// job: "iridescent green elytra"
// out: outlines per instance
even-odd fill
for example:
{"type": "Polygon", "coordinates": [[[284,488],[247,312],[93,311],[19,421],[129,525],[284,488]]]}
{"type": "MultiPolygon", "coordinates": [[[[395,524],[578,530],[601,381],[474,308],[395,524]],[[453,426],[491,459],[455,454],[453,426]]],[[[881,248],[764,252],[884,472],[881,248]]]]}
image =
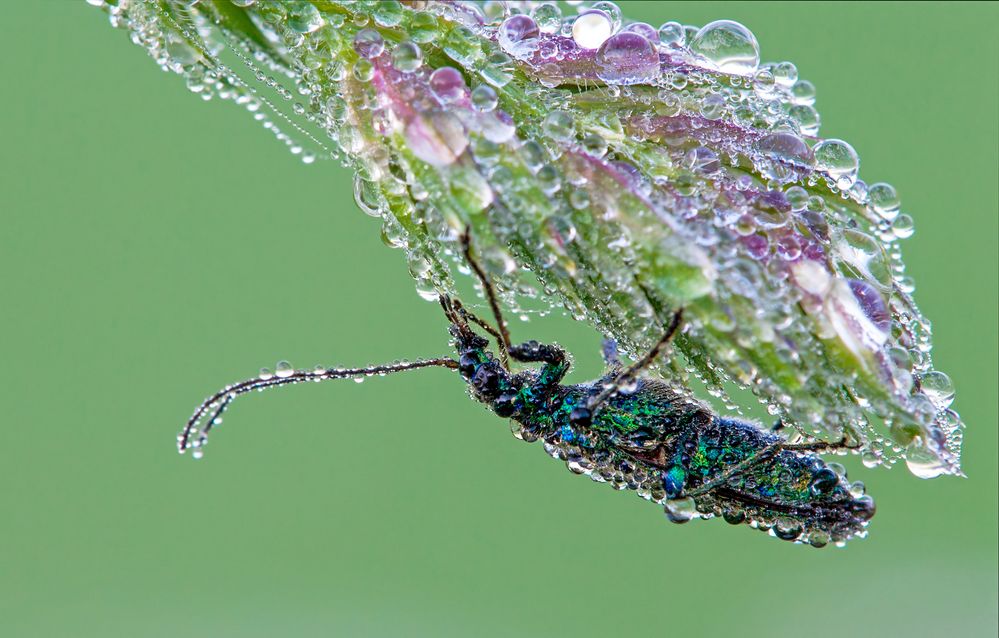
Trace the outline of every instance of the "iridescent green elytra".
{"type": "Polygon", "coordinates": [[[445,295],[440,298],[459,359],[441,358],[354,369],[280,370],[276,373],[228,386],[202,403],[178,438],[180,452],[191,449],[199,456],[212,427],[235,397],[249,391],[293,383],[386,374],[427,367],[456,368],[469,387],[472,396],[500,416],[516,422],[515,435],[528,442],[541,440],[548,454],[565,461],[569,469],[621,490],[634,490],[641,496],[662,505],[669,520],[680,523],[696,518],[722,517],[732,524],[744,523],[780,538],[819,547],[863,535],[875,508],[872,500],[817,456],[816,452],[846,447],[846,443],[792,443],[775,432],[741,420],[722,417],[663,382],[642,376],[645,369],[657,358],[680,327],[681,313],[677,313],[659,343],[644,357],[626,369],[614,360],[612,371],[597,381],[570,386],[561,383],[569,368],[568,357],[558,346],[531,341],[513,346],[489,280],[471,256],[466,233],[464,254],[483,286],[497,323],[495,328],[466,310],[459,301],[445,295]],[[499,349],[498,359],[488,348],[488,341],[472,328],[473,323],[495,338],[499,349]],[[509,360],[542,364],[541,368],[514,372],[509,360]]]}

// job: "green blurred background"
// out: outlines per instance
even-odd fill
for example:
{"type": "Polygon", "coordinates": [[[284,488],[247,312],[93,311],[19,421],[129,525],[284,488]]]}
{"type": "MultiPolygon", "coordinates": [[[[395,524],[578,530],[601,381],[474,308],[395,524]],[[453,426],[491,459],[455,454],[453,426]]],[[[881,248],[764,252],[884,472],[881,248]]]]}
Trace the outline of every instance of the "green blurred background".
{"type": "MultiPolygon", "coordinates": [[[[438,309],[416,296],[401,253],[381,245],[378,224],[355,209],[348,172],[327,162],[305,167],[232,104],[205,103],[163,72],[99,11],[79,2],[49,1],[3,4],[0,46],[5,86],[0,106],[3,229],[0,238],[0,394],[4,420],[0,632],[3,636],[348,636],[885,635],[996,636],[997,614],[997,101],[999,14],[996,4],[742,4],[622,3],[626,14],[658,25],[669,18],[700,25],[723,16],[741,21],[758,35],[764,59],[790,59],[817,88],[823,135],[848,139],[862,155],[861,178],[894,183],[918,230],[904,248],[920,306],[935,324],[935,362],[956,381],[958,409],[966,421],[965,479],[917,480],[903,468],[851,472],[866,481],[880,508],[868,539],[817,552],[713,521],[671,526],[654,506],[582,479],[508,433],[507,425],[467,399],[459,380],[442,370],[350,383],[295,388],[238,402],[202,463],[175,454],[174,435],[196,402],[208,392],[285,357],[298,364],[359,364],[447,352],[447,335],[438,309]]],[[[597,336],[581,324],[556,316],[513,327],[517,336],[558,339],[578,353],[577,381],[598,374],[597,336]]]]}

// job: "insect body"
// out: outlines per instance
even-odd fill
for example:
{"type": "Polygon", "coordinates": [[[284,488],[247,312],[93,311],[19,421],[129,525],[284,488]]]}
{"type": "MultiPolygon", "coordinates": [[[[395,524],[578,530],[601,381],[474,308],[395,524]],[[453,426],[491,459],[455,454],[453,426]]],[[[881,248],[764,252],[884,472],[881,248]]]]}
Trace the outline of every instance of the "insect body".
{"type": "Polygon", "coordinates": [[[647,355],[626,369],[616,363],[611,372],[595,382],[569,386],[561,383],[569,368],[568,356],[558,346],[531,341],[513,346],[490,282],[472,257],[465,233],[465,256],[480,280],[497,322],[495,328],[468,311],[458,300],[444,295],[440,299],[459,356],[353,369],[279,370],[275,376],[254,378],[225,388],[202,403],[178,438],[180,452],[193,448],[199,454],[210,430],[234,398],[249,391],[293,383],[384,374],[428,367],[455,368],[468,385],[472,396],[500,416],[513,419],[518,425],[517,436],[527,441],[543,440],[547,453],[566,462],[569,469],[621,489],[633,490],[648,499],[663,505],[668,518],[675,522],[719,516],[734,524],[745,523],[786,540],[821,546],[863,535],[874,510],[873,500],[854,489],[816,453],[846,446],[845,442],[792,444],[778,434],[748,422],[719,416],[665,383],[643,376],[645,370],[664,350],[681,325],[681,313],[677,313],[656,346],[647,355]],[[540,363],[540,369],[513,372],[509,360],[521,363],[540,363]],[[496,340],[499,357],[490,352],[488,340],[473,329],[474,324],[496,340]]]}

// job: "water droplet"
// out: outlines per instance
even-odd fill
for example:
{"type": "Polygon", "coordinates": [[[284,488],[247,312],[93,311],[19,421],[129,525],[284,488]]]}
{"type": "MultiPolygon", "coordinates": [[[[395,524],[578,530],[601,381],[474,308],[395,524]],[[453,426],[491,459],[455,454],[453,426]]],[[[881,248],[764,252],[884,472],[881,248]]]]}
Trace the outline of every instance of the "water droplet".
{"type": "Polygon", "coordinates": [[[798,165],[810,166],[814,160],[812,151],[802,139],[790,133],[780,132],[766,135],[756,142],[756,147],[758,151],[769,157],[793,164],[798,165]]]}
{"type": "Polygon", "coordinates": [[[859,158],[853,147],[844,141],[836,139],[828,139],[817,144],[813,149],[815,168],[826,173],[840,189],[848,189],[855,183],[859,166],[859,158]]]}
{"type": "Polygon", "coordinates": [[[689,47],[691,51],[702,58],[710,68],[726,73],[741,75],[752,75],[759,65],[759,46],[753,33],[742,24],[729,20],[719,20],[707,24],[698,31],[690,43],[689,47]]]}
{"type": "Polygon", "coordinates": [[[796,66],[790,62],[781,62],[773,66],[772,71],[775,80],[777,84],[783,87],[789,87],[794,85],[798,78],[798,72],[796,66]]]}
{"type": "Polygon", "coordinates": [[[353,49],[363,58],[368,59],[372,59],[380,55],[384,50],[384,41],[381,35],[375,29],[361,29],[355,36],[353,42],[353,49]]]}
{"type": "Polygon", "coordinates": [[[667,500],[664,505],[664,510],[668,519],[674,523],[685,523],[694,518],[697,512],[696,508],[696,504],[693,498],[688,497],[686,498],[667,500]]]}
{"type": "Polygon", "coordinates": [[[789,115],[793,120],[797,122],[800,132],[805,135],[815,136],[819,131],[821,119],[818,113],[811,105],[794,105],[789,110],[789,115]]]}
{"type": "Polygon", "coordinates": [[[791,87],[791,100],[793,104],[800,105],[814,105],[816,92],[813,84],[805,80],[800,80],[791,87]]]}
{"type": "Polygon", "coordinates": [[[561,27],[562,13],[557,4],[553,2],[545,2],[535,7],[531,14],[540,31],[551,34],[559,31],[561,27]]]}
{"type": "Polygon", "coordinates": [[[648,24],[643,22],[635,22],[626,26],[623,31],[637,34],[643,37],[655,46],[659,41],[659,37],[658,32],[655,28],[648,24]]]}
{"type": "Polygon", "coordinates": [[[369,82],[374,77],[375,69],[374,65],[368,59],[361,58],[354,63],[352,71],[354,76],[358,81],[365,82],[369,82]]]}
{"type": "Polygon", "coordinates": [[[894,187],[886,183],[877,183],[869,187],[868,192],[869,201],[874,211],[884,219],[888,221],[894,220],[899,215],[900,200],[894,187]]]}
{"type": "Polygon", "coordinates": [[[652,83],[659,77],[660,71],[659,55],[654,45],[643,36],[633,32],[622,32],[608,38],[599,48],[595,56],[595,63],[597,67],[597,76],[609,84],[624,85],[652,83]]]}
{"type": "Polygon", "coordinates": [[[542,126],[544,134],[559,142],[564,142],[572,139],[575,135],[574,122],[570,114],[564,111],[553,111],[546,116],[542,126]]]}
{"type": "Polygon", "coordinates": [[[572,34],[574,42],[582,49],[597,49],[612,35],[612,22],[607,14],[599,10],[591,10],[585,12],[577,17],[572,26],[572,34]]]}
{"type": "Polygon", "coordinates": [[[725,98],[716,93],[711,93],[703,98],[699,107],[700,114],[705,118],[711,120],[717,120],[724,114],[725,108],[725,98]]]}
{"type": "Polygon", "coordinates": [[[461,73],[456,69],[452,67],[442,67],[435,70],[431,75],[429,81],[431,90],[440,101],[446,104],[458,100],[463,97],[467,88],[465,81],[461,73]]]}
{"type": "Polygon", "coordinates": [[[901,240],[912,236],[914,232],[914,223],[912,218],[906,214],[901,214],[896,217],[892,223],[891,228],[894,235],[901,240]]]}
{"type": "Polygon", "coordinates": [[[501,48],[512,56],[519,58],[527,58],[538,48],[540,31],[533,18],[523,14],[517,14],[506,19],[498,28],[497,35],[501,48]]]}
{"type": "Polygon", "coordinates": [[[939,456],[924,445],[920,437],[916,437],[906,448],[905,453],[906,464],[911,473],[920,478],[927,479],[935,478],[947,472],[947,466],[939,456]]]}
{"type": "Polygon", "coordinates": [[[438,37],[437,18],[430,13],[421,11],[414,13],[409,23],[408,32],[410,38],[414,41],[420,43],[428,43],[433,41],[438,37]]]}
{"type": "Polygon", "coordinates": [[[393,51],[392,56],[392,63],[394,68],[399,71],[406,73],[410,73],[419,69],[422,64],[423,55],[419,45],[411,41],[405,41],[398,44],[393,51]]]}
{"type": "Polygon", "coordinates": [[[267,368],[261,368],[258,377],[261,380],[269,380],[273,378],[274,374],[267,368]]]}
{"type": "Polygon", "coordinates": [[[311,33],[317,30],[323,26],[325,22],[319,11],[311,2],[303,1],[300,1],[289,4],[287,22],[288,27],[298,33],[311,33]]]}
{"type": "Polygon", "coordinates": [[[498,101],[498,96],[493,88],[485,84],[481,84],[474,89],[471,94],[471,100],[473,107],[482,112],[489,112],[496,108],[498,101]]]}
{"type": "Polygon", "coordinates": [[[663,24],[659,29],[659,38],[662,44],[670,48],[679,48],[684,46],[686,37],[684,26],[674,21],[670,21],[663,24]]]}
{"type": "Polygon", "coordinates": [[[277,362],[275,369],[275,376],[282,378],[286,378],[293,375],[295,371],[292,365],[286,359],[281,361],[277,362]]]}
{"type": "Polygon", "coordinates": [[[955,393],[953,385],[949,376],[942,372],[936,371],[931,371],[920,377],[920,387],[922,392],[933,404],[937,408],[942,410],[950,406],[954,399],[955,393]]]}

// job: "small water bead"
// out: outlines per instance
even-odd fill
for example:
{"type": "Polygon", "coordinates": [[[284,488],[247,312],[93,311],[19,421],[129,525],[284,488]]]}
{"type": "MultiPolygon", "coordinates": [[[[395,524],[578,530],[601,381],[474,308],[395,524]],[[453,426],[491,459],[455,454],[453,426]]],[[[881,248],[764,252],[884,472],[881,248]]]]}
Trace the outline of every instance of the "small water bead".
{"type": "Polygon", "coordinates": [[[792,235],[784,235],[776,242],[776,254],[782,259],[786,261],[793,261],[798,259],[802,253],[801,245],[798,239],[792,235]]]}
{"type": "Polygon", "coordinates": [[[839,189],[848,189],[855,183],[859,165],[859,158],[853,147],[844,141],[836,139],[829,139],[816,144],[813,150],[816,170],[826,172],[839,189]]]}
{"type": "Polygon", "coordinates": [[[920,379],[920,388],[922,392],[933,404],[937,408],[941,410],[948,408],[953,401],[955,396],[953,384],[949,376],[942,372],[936,371],[932,371],[923,375],[920,379]]]}
{"type": "Polygon", "coordinates": [[[755,233],[744,238],[743,243],[749,255],[754,259],[759,260],[764,258],[770,253],[770,242],[766,235],[755,233]]]}
{"type": "Polygon", "coordinates": [[[607,141],[600,135],[596,133],[587,133],[582,140],[582,145],[587,154],[597,158],[602,158],[606,153],[608,149],[607,141]]]}
{"type": "Polygon", "coordinates": [[[689,150],[685,156],[686,166],[692,170],[707,174],[714,173],[721,169],[721,163],[717,154],[712,150],[703,146],[699,146],[689,150]]]}
{"type": "Polygon", "coordinates": [[[375,71],[374,65],[368,60],[364,58],[361,58],[354,63],[352,70],[355,79],[362,82],[369,82],[374,77],[375,71]]]}
{"type": "Polygon", "coordinates": [[[776,93],[776,80],[771,70],[767,69],[762,69],[757,72],[753,78],[753,84],[754,92],[761,97],[767,99],[772,98],[776,93]]]}
{"type": "Polygon", "coordinates": [[[877,214],[887,221],[892,221],[898,216],[900,207],[900,201],[897,193],[894,187],[886,183],[878,183],[869,187],[868,192],[869,203],[877,214]]]}
{"type": "Polygon", "coordinates": [[[519,14],[508,17],[497,29],[497,38],[502,49],[513,57],[522,58],[528,57],[537,49],[540,30],[534,19],[527,15],[519,14]]]}
{"type": "Polygon", "coordinates": [[[572,37],[577,46],[584,49],[597,49],[613,34],[611,18],[601,10],[589,10],[578,16],[572,26],[572,37]]]}
{"type": "Polygon", "coordinates": [[[655,46],[647,39],[638,33],[630,32],[622,32],[608,38],[599,48],[594,59],[597,66],[597,76],[609,84],[624,85],[653,83],[660,76],[660,59],[655,46]]]}
{"type": "Polygon", "coordinates": [[[281,378],[286,378],[292,376],[295,371],[292,365],[286,360],[278,361],[275,367],[275,376],[281,378]]]}
{"type": "Polygon", "coordinates": [[[797,165],[810,166],[814,159],[812,149],[800,138],[790,133],[779,132],[767,135],[759,139],[755,145],[757,150],[767,156],[785,162],[797,165]]]}
{"type": "Polygon", "coordinates": [[[431,13],[425,11],[421,11],[413,14],[407,29],[408,36],[415,42],[423,44],[431,42],[439,35],[437,20],[431,13]]]}
{"type": "Polygon", "coordinates": [[[916,437],[905,449],[905,463],[911,473],[920,478],[927,479],[935,478],[947,472],[948,468],[945,462],[933,451],[927,448],[920,437],[916,437]]]}
{"type": "Polygon", "coordinates": [[[689,47],[692,52],[708,63],[709,67],[725,73],[740,75],[752,75],[759,66],[759,45],[753,33],[742,24],[729,20],[719,20],[707,24],[698,31],[691,41],[689,47]]]}
{"type": "Polygon", "coordinates": [[[793,211],[805,210],[809,196],[807,191],[803,187],[795,185],[787,189],[784,194],[793,211]]]}
{"type": "Polygon", "coordinates": [[[460,99],[464,96],[467,89],[463,75],[456,69],[452,67],[442,67],[435,70],[431,75],[429,79],[430,89],[439,100],[446,104],[460,99]]]}
{"type": "Polygon", "coordinates": [[[685,523],[693,519],[697,515],[696,503],[693,498],[688,497],[677,499],[667,500],[664,505],[664,510],[667,517],[672,523],[685,523]]]}
{"type": "Polygon", "coordinates": [[[643,22],[633,22],[624,27],[621,31],[635,33],[645,38],[655,45],[659,43],[659,37],[657,29],[650,24],[643,22]]]}
{"type": "Polygon", "coordinates": [[[372,59],[378,56],[384,51],[385,45],[384,40],[378,31],[371,29],[361,29],[355,36],[353,42],[353,49],[363,58],[372,59]]]}
{"type": "Polygon", "coordinates": [[[495,90],[491,87],[485,84],[481,84],[474,89],[471,94],[471,101],[474,108],[481,112],[489,112],[495,109],[498,103],[498,97],[495,90]]]}
{"type": "Polygon", "coordinates": [[[325,23],[323,18],[319,11],[311,2],[303,1],[288,3],[287,27],[300,34],[311,33],[321,28],[325,23]]]}
{"type": "Polygon", "coordinates": [[[401,3],[397,0],[381,0],[373,5],[372,16],[377,24],[386,27],[392,27],[397,25],[401,22],[404,15],[404,9],[401,3]]]}
{"type": "Polygon", "coordinates": [[[779,86],[787,88],[794,85],[798,78],[798,71],[795,65],[790,62],[780,62],[772,67],[772,72],[776,82],[779,86]]]}
{"type": "Polygon", "coordinates": [[[811,105],[815,103],[816,91],[814,85],[810,82],[806,80],[798,80],[791,88],[791,102],[796,105],[811,105]]]}
{"type": "Polygon", "coordinates": [[[571,115],[564,111],[553,111],[546,116],[542,128],[545,135],[559,142],[564,142],[574,138],[575,134],[574,122],[571,115]]]}
{"type": "Polygon", "coordinates": [[[544,2],[533,9],[531,15],[540,31],[544,33],[553,34],[559,31],[561,27],[562,13],[556,2],[544,2]]]}
{"type": "Polygon", "coordinates": [[[393,51],[392,56],[392,63],[394,68],[399,71],[406,73],[411,73],[419,69],[422,64],[423,56],[420,46],[411,41],[405,41],[398,44],[393,51]]]}
{"type": "Polygon", "coordinates": [[[699,109],[700,114],[705,118],[711,120],[716,120],[722,117],[725,111],[726,105],[725,98],[721,95],[716,93],[712,93],[704,97],[701,101],[699,109]]]}
{"type": "Polygon", "coordinates": [[[258,379],[265,381],[274,378],[274,374],[267,368],[261,368],[258,375],[258,379]]]}
{"type": "Polygon", "coordinates": [[[814,136],[818,134],[821,122],[818,112],[811,105],[797,105],[791,107],[788,112],[790,117],[796,122],[801,133],[805,135],[814,136]]]}
{"type": "Polygon", "coordinates": [[[912,218],[906,214],[901,214],[895,218],[891,225],[892,232],[898,239],[904,239],[912,236],[914,232],[914,223],[912,218]]]}
{"type": "Polygon", "coordinates": [[[658,33],[660,42],[667,48],[679,48],[684,46],[686,41],[686,36],[684,27],[680,23],[673,21],[669,21],[660,26],[658,33]]]}

